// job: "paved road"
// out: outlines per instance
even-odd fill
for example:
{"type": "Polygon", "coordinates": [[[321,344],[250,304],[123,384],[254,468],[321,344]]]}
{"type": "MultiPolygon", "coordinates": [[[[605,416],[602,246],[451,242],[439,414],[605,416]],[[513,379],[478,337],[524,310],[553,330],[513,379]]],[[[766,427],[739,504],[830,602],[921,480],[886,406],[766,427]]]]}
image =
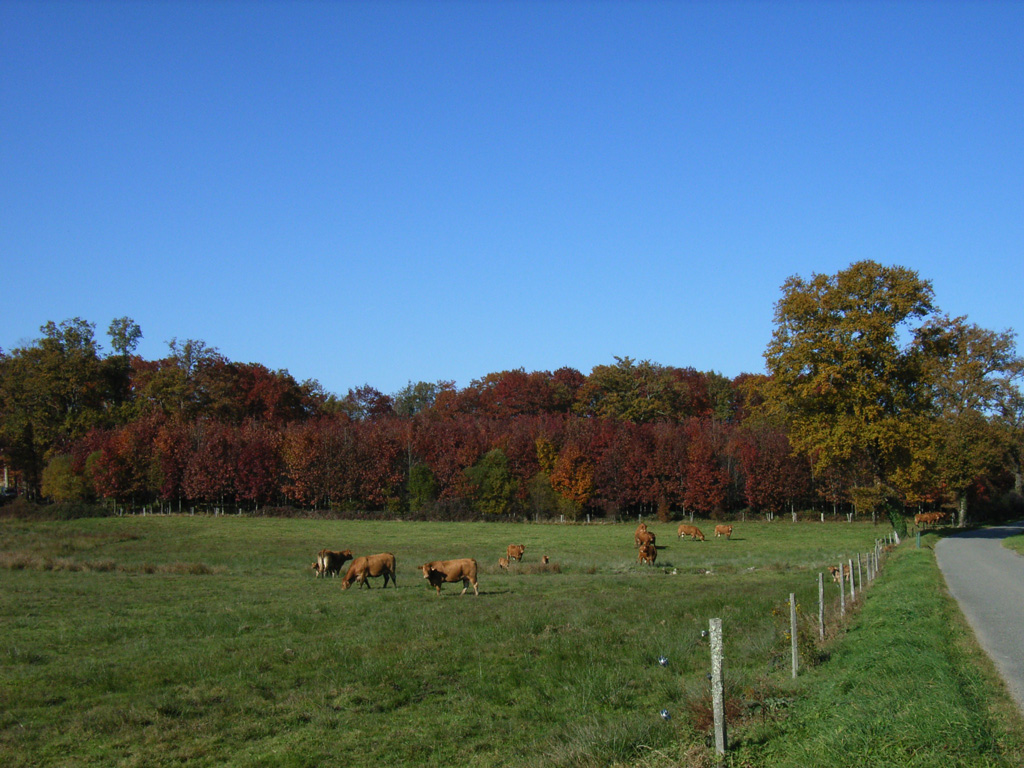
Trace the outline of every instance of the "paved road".
{"type": "Polygon", "coordinates": [[[1009,536],[1024,533],[1024,521],[1010,525],[965,532],[939,540],[935,550],[938,563],[951,593],[956,599],[982,646],[998,668],[1020,708],[1024,713],[1024,558],[1003,546],[1001,540],[1009,536]]]}

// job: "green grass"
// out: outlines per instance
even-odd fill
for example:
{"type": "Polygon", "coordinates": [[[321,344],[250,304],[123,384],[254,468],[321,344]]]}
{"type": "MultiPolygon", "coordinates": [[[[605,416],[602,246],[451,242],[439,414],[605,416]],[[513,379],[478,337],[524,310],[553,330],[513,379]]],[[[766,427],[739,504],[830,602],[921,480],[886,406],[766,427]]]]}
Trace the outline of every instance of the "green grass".
{"type": "Polygon", "coordinates": [[[1013,550],[1020,554],[1024,555],[1024,535],[1017,535],[1003,539],[1003,546],[1013,550]]]}
{"type": "Polygon", "coordinates": [[[828,664],[812,671],[804,682],[806,696],[792,718],[778,725],[778,730],[765,742],[740,745],[733,764],[809,767],[847,765],[854,754],[858,766],[1004,766],[1017,768],[1024,760],[1024,722],[989,660],[979,649],[958,608],[945,591],[931,548],[938,536],[926,535],[923,549],[905,547],[889,560],[884,577],[874,585],[869,599],[835,649],[828,664]]]}
{"type": "MultiPolygon", "coordinates": [[[[882,530],[866,524],[738,523],[732,540],[678,541],[674,526],[654,524],[660,547],[656,567],[637,565],[631,525],[571,526],[282,520],[151,516],[44,523],[0,522],[0,764],[6,766],[309,766],[335,763],[484,766],[709,765],[708,647],[701,635],[711,617],[723,618],[735,765],[783,765],[773,745],[790,739],[788,727],[819,708],[818,693],[837,679],[845,650],[892,580],[886,573],[851,631],[823,649],[806,642],[807,675],[790,682],[786,599],[794,591],[802,608],[801,637],[816,636],[817,573],[825,566],[869,549],[882,530]],[[314,579],[309,565],[321,547],[396,554],[399,589],[341,590],[338,579],[314,579]],[[439,599],[416,568],[430,559],[472,556],[480,562],[480,597],[458,597],[461,585],[446,585],[439,599]],[[504,574],[496,564],[508,543],[526,544],[525,561],[504,574]]],[[[943,715],[976,726],[989,701],[983,690],[943,715]]],[[[970,744],[1002,766],[998,728],[985,720],[987,729],[970,744]]],[[[939,580],[927,570],[919,577],[933,593],[939,580]]],[[[946,627],[936,624],[924,632],[946,638],[946,627]]],[[[911,708],[922,691],[912,690],[903,705],[911,708]]],[[[877,664],[866,654],[854,666],[877,664]]]]}

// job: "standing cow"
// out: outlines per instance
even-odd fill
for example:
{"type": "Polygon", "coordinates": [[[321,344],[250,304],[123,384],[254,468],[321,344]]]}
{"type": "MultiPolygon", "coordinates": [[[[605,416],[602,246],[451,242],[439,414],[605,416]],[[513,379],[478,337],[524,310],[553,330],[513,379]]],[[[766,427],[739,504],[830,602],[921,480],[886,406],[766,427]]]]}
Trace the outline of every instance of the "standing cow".
{"type": "Polygon", "coordinates": [[[462,581],[464,585],[461,595],[465,595],[470,585],[474,587],[474,594],[478,596],[477,563],[473,557],[453,560],[434,561],[421,565],[423,576],[437,591],[439,597],[441,593],[441,584],[462,581]]]}
{"type": "Polygon", "coordinates": [[[727,539],[731,539],[731,535],[733,531],[733,525],[716,525],[714,533],[715,537],[725,536],[727,539]]]}
{"type": "Polygon", "coordinates": [[[657,551],[655,546],[646,542],[638,549],[638,562],[648,563],[652,565],[654,564],[657,556],[657,551]]]}
{"type": "Polygon", "coordinates": [[[353,555],[351,551],[347,549],[342,551],[334,551],[323,549],[317,554],[317,559],[313,564],[316,577],[323,577],[329,575],[333,577],[339,574],[342,567],[346,562],[353,559],[353,555]]]}
{"type": "Polygon", "coordinates": [[[510,561],[515,559],[518,563],[522,560],[525,550],[525,545],[519,544],[510,544],[507,548],[507,557],[510,561]]]}

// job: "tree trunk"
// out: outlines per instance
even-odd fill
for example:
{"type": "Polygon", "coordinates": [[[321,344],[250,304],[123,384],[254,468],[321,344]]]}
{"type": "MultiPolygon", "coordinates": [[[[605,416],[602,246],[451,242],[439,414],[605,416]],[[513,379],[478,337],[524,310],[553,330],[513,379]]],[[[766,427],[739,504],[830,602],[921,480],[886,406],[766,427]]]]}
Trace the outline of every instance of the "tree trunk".
{"type": "Polygon", "coordinates": [[[966,526],[968,503],[966,493],[962,493],[959,498],[958,503],[958,514],[957,527],[962,528],[966,526]]]}

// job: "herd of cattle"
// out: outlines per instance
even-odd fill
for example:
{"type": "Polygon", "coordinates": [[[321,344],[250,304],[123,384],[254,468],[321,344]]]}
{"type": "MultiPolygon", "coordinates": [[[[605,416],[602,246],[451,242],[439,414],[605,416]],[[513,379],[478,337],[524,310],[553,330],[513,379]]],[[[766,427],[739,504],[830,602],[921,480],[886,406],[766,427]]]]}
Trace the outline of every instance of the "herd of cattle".
{"type": "MultiPolygon", "coordinates": [[[[369,578],[384,577],[383,589],[391,582],[397,588],[395,555],[388,553],[354,557],[350,549],[338,551],[321,549],[311,567],[316,577],[338,576],[346,563],[351,562],[341,582],[342,589],[347,589],[355,582],[370,589],[369,578]]],[[[464,586],[461,594],[465,595],[471,585],[474,590],[474,594],[478,596],[477,561],[471,557],[451,560],[434,561],[423,564],[419,567],[424,577],[440,597],[442,584],[462,581],[464,586]]],[[[635,531],[634,542],[638,550],[638,562],[653,564],[657,558],[656,537],[642,521],[635,531]]],[[[521,562],[525,552],[525,544],[509,544],[505,556],[498,559],[498,567],[507,571],[512,561],[521,562]]],[[[705,541],[705,536],[695,525],[680,524],[677,535],[681,538],[688,536],[695,541],[705,541]]],[[[714,536],[731,539],[733,525],[715,525],[714,536]]],[[[540,561],[545,565],[549,563],[549,556],[543,555],[540,561]]]]}
{"type": "MultiPolygon", "coordinates": [[[[634,543],[638,550],[638,562],[651,564],[653,565],[657,557],[656,538],[655,534],[648,530],[646,523],[640,522],[635,532],[634,543]]],[[[705,535],[695,526],[683,523],[678,526],[678,538],[689,536],[695,541],[705,541],[705,535]]],[[[733,530],[733,525],[716,525],[714,531],[715,538],[723,536],[730,540],[733,530]]]]}

